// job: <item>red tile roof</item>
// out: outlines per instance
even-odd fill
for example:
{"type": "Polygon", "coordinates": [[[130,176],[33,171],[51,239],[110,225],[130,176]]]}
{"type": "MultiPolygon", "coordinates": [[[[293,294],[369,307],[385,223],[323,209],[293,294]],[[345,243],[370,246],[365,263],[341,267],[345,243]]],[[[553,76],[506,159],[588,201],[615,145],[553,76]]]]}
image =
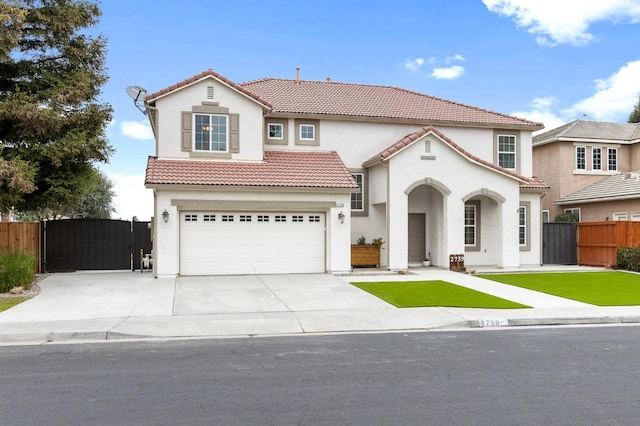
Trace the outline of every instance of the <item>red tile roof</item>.
{"type": "Polygon", "coordinates": [[[428,133],[433,133],[459,153],[473,162],[484,166],[519,180],[521,183],[521,187],[531,189],[542,189],[549,188],[543,181],[537,178],[529,178],[507,169],[501,167],[480,158],[470,153],[461,147],[435,128],[431,126],[427,126],[406,136],[363,163],[363,167],[368,167],[386,160],[410,145],[428,133]]]}
{"type": "Polygon", "coordinates": [[[270,110],[273,106],[267,101],[263,99],[234,82],[210,69],[209,69],[179,82],[168,87],[155,92],[146,96],[144,101],[151,102],[161,96],[183,87],[187,86],[207,77],[213,77],[221,81],[240,92],[262,104],[270,110]]]}
{"type": "Polygon", "coordinates": [[[534,130],[543,128],[543,124],[451,101],[396,87],[345,83],[266,78],[239,84],[260,98],[268,100],[273,106],[273,112],[301,114],[309,114],[428,121],[435,123],[466,123],[470,124],[512,126],[530,128],[534,130]]]}
{"type": "Polygon", "coordinates": [[[354,189],[358,187],[336,152],[280,151],[265,151],[265,159],[261,162],[250,162],[191,159],[159,159],[155,157],[149,157],[147,166],[145,182],[145,186],[168,185],[246,186],[251,187],[268,187],[354,189]]]}
{"type": "Polygon", "coordinates": [[[383,86],[347,83],[265,78],[238,84],[210,69],[168,87],[147,95],[145,100],[150,103],[162,96],[206,78],[213,77],[260,103],[274,112],[296,114],[378,118],[405,120],[429,121],[435,124],[460,123],[490,126],[523,127],[533,130],[542,129],[544,124],[516,117],[391,86],[383,86]]]}

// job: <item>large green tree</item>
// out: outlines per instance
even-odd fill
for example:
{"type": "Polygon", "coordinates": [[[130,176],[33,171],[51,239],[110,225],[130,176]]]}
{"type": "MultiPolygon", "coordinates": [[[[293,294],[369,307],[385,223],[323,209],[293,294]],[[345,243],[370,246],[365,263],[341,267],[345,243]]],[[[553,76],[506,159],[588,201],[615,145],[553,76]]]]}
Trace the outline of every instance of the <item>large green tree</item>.
{"type": "Polygon", "coordinates": [[[90,188],[79,201],[77,205],[70,210],[66,215],[75,218],[87,218],[108,219],[111,217],[111,213],[115,212],[115,208],[111,205],[115,194],[113,190],[113,184],[109,178],[100,171],[96,169],[94,171],[90,188]]]}
{"type": "Polygon", "coordinates": [[[96,2],[76,0],[5,0],[0,2],[0,212],[14,208],[19,211],[46,212],[67,211],[79,201],[91,187],[89,177],[95,173],[94,162],[107,162],[112,152],[105,135],[105,130],[112,117],[112,107],[108,104],[100,101],[100,90],[107,80],[105,68],[106,41],[102,35],[91,36],[87,30],[96,24],[101,13],[96,2]]]}
{"type": "Polygon", "coordinates": [[[634,106],[634,108],[630,114],[628,118],[628,123],[640,123],[640,94],[638,100],[634,106]]]}

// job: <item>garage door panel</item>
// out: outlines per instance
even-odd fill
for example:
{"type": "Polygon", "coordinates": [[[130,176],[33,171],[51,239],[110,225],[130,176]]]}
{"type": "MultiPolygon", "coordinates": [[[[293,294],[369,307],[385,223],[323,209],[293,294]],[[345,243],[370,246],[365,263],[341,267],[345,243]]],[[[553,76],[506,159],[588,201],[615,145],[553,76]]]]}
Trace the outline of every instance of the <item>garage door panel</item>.
{"type": "Polygon", "coordinates": [[[240,212],[228,213],[192,213],[186,212],[181,214],[180,254],[181,274],[186,275],[320,272],[325,272],[325,237],[323,213],[244,213],[240,212]]]}

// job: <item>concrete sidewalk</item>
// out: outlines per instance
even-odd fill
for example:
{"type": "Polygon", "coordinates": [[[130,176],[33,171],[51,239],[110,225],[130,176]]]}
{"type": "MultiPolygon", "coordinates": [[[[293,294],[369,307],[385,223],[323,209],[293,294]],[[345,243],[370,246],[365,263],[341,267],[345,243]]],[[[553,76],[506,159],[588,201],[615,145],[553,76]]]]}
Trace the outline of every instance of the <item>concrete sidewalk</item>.
{"type": "Polygon", "coordinates": [[[485,280],[474,276],[433,268],[415,268],[410,275],[385,274],[380,271],[362,271],[357,275],[302,274],[245,276],[154,278],[150,273],[116,272],[85,272],[53,274],[40,283],[42,291],[38,296],[0,314],[0,344],[40,344],[45,342],[151,338],[167,339],[172,338],[233,337],[265,335],[289,335],[311,333],[371,332],[409,330],[454,329],[483,326],[640,323],[640,306],[616,307],[599,307],[485,280]],[[416,279],[443,280],[527,305],[533,308],[500,310],[455,308],[421,308],[399,309],[349,284],[353,281],[407,281],[416,279]]]}

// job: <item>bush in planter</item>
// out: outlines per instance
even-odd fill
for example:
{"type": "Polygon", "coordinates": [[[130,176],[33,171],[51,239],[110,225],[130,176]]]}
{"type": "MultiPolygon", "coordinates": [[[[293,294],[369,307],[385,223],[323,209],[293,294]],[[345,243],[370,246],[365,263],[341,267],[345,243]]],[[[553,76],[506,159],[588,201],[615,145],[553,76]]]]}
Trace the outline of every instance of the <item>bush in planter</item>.
{"type": "Polygon", "coordinates": [[[622,269],[636,272],[640,272],[640,248],[636,247],[623,247],[618,249],[617,254],[617,266],[622,269]]]}
{"type": "Polygon", "coordinates": [[[6,293],[14,287],[22,286],[26,290],[30,289],[35,276],[36,268],[37,256],[31,253],[19,251],[8,253],[0,253],[0,293],[6,293]]]}

